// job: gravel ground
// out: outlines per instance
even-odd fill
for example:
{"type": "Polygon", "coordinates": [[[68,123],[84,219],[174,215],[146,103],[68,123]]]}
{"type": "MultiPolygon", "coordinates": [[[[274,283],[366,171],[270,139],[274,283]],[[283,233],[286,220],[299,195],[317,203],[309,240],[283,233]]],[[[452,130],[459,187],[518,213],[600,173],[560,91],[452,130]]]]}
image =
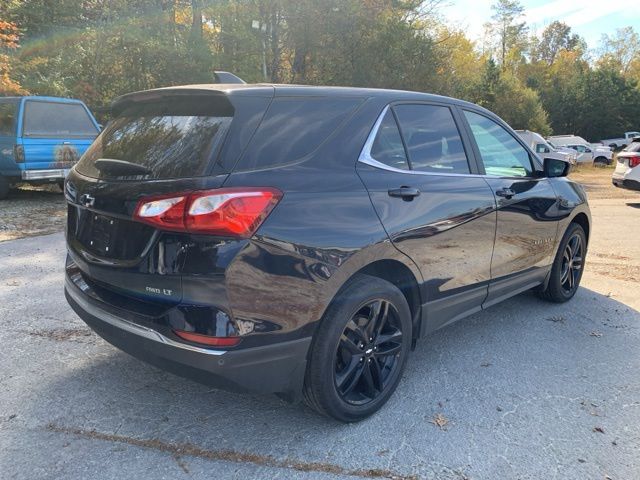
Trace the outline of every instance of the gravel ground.
{"type": "Polygon", "coordinates": [[[92,333],[70,310],[61,294],[64,240],[61,233],[0,243],[0,340],[4,346],[0,368],[0,470],[2,478],[30,479],[191,478],[279,478],[330,479],[334,478],[519,479],[640,479],[640,301],[637,286],[640,268],[640,231],[640,195],[627,195],[591,178],[605,190],[591,201],[594,223],[583,286],[571,302],[560,305],[547,304],[525,293],[433,334],[411,356],[405,376],[393,398],[379,414],[359,424],[343,425],[322,418],[301,405],[289,405],[274,397],[223,393],[158,370],[115,350],[92,333]]]}
{"type": "Polygon", "coordinates": [[[0,200],[0,242],[14,239],[47,234],[63,230],[66,219],[66,207],[63,195],[57,185],[51,185],[36,187],[28,185],[24,185],[12,190],[9,197],[4,200],[0,200]]]}

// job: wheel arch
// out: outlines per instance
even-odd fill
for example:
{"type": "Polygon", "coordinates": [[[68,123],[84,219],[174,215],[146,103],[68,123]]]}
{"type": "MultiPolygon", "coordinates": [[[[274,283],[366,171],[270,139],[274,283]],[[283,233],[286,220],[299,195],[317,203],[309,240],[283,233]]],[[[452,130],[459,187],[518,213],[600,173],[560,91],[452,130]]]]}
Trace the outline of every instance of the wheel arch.
{"type": "Polygon", "coordinates": [[[403,294],[408,303],[412,318],[412,335],[414,340],[418,338],[420,333],[422,313],[422,303],[420,289],[417,278],[409,267],[400,261],[395,259],[380,259],[372,262],[364,266],[350,276],[345,285],[357,274],[363,274],[379,278],[395,285],[403,294]]]}
{"type": "Polygon", "coordinates": [[[590,222],[588,216],[583,212],[576,214],[571,221],[571,223],[576,223],[582,227],[585,233],[587,239],[587,244],[589,240],[590,228],[590,222]]]}

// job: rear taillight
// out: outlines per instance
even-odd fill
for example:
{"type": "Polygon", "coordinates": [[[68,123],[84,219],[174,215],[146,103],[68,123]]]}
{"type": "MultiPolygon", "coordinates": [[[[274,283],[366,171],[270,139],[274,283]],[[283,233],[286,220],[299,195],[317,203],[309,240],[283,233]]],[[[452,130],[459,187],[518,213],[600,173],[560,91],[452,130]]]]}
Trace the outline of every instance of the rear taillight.
{"type": "Polygon", "coordinates": [[[14,161],[17,163],[24,163],[25,159],[24,149],[22,145],[15,144],[13,148],[14,157],[14,161]]]}
{"type": "Polygon", "coordinates": [[[202,345],[224,347],[229,347],[237,345],[240,341],[242,337],[217,337],[189,332],[182,330],[174,330],[174,333],[179,337],[190,342],[202,344],[202,345]]]}
{"type": "Polygon", "coordinates": [[[632,157],[628,157],[628,166],[631,168],[633,168],[639,165],[640,165],[640,156],[630,156],[632,157]]]}
{"type": "Polygon", "coordinates": [[[164,230],[245,238],[252,236],[282,197],[282,193],[276,189],[270,188],[228,188],[143,198],[138,202],[134,215],[134,219],[164,230]]]}

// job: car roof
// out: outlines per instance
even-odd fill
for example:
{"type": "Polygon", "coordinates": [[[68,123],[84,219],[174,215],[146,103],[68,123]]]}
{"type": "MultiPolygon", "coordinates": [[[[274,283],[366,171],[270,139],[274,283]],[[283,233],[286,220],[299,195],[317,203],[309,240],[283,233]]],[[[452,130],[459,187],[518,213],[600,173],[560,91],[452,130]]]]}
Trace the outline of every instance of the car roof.
{"type": "Polygon", "coordinates": [[[389,102],[406,100],[450,103],[472,107],[490,112],[472,103],[450,97],[421,92],[401,90],[374,88],[346,87],[330,86],[316,86],[260,83],[261,84],[199,84],[167,87],[130,93],[114,99],[112,106],[129,101],[133,101],[173,92],[185,94],[203,92],[219,93],[231,96],[240,95],[250,95],[276,97],[299,96],[319,96],[372,97],[389,100],[389,102]]]}
{"type": "Polygon", "coordinates": [[[84,103],[78,99],[67,98],[63,97],[45,96],[41,96],[27,95],[25,96],[20,96],[0,97],[0,100],[11,100],[18,101],[23,99],[26,100],[34,100],[54,102],[61,103],[84,103]]]}

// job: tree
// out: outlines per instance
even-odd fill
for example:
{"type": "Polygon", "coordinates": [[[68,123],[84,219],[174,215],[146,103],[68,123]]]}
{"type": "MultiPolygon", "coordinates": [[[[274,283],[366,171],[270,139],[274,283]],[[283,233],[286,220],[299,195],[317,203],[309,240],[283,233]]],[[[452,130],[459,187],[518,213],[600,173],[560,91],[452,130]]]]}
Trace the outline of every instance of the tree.
{"type": "MultiPolygon", "coordinates": [[[[0,95],[21,95],[27,93],[17,81],[13,80],[11,76],[11,63],[9,55],[4,53],[0,53],[0,95]]],[[[17,26],[10,22],[0,20],[0,52],[12,50],[18,48],[18,42],[19,38],[17,26]]]]}
{"type": "Polygon", "coordinates": [[[506,68],[507,55],[512,48],[523,50],[527,40],[526,39],[528,28],[525,22],[520,21],[524,12],[524,8],[518,0],[499,0],[491,6],[494,13],[492,17],[495,35],[497,35],[498,41],[498,48],[500,63],[503,70],[506,68]]]}
{"type": "Polygon", "coordinates": [[[585,52],[586,48],[586,43],[579,35],[571,33],[571,27],[564,23],[559,21],[554,21],[545,28],[538,43],[531,56],[536,60],[543,61],[549,65],[553,64],[558,54],[561,50],[570,50],[579,49],[585,52]]]}
{"type": "Polygon", "coordinates": [[[602,65],[607,65],[612,68],[616,68],[624,75],[628,74],[633,65],[640,63],[640,35],[636,32],[632,26],[622,28],[618,28],[613,36],[603,34],[601,41],[601,56],[598,62],[602,65]]]}
{"type": "Polygon", "coordinates": [[[516,129],[528,129],[546,135],[551,133],[548,116],[542,105],[539,96],[534,90],[523,85],[517,77],[509,72],[502,72],[493,59],[489,58],[485,64],[483,73],[479,82],[476,86],[474,94],[471,100],[494,112],[516,129]]]}

